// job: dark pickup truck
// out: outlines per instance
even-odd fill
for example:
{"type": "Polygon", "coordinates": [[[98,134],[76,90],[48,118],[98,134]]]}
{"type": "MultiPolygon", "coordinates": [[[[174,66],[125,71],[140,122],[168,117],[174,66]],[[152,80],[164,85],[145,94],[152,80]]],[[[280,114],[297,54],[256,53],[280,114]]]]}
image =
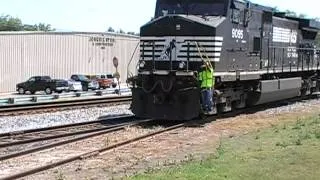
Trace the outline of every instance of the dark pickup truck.
{"type": "Polygon", "coordinates": [[[64,80],[51,79],[49,76],[33,76],[35,77],[31,77],[28,81],[20,83],[16,85],[16,90],[17,90],[19,94],[24,94],[28,91],[32,94],[33,94],[38,91],[43,91],[47,94],[52,94],[52,92],[55,92],[60,93],[64,91],[69,91],[68,82],[64,80]]]}

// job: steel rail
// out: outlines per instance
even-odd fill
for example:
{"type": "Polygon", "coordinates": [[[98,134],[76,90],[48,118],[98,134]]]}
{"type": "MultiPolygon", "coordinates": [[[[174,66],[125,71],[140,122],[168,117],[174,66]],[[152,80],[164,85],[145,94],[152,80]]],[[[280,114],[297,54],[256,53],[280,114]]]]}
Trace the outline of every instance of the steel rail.
{"type": "Polygon", "coordinates": [[[123,119],[134,118],[134,116],[132,115],[120,115],[122,116],[118,116],[103,118],[99,119],[99,120],[87,122],[83,122],[70,124],[54,126],[42,128],[33,129],[16,131],[4,133],[0,134],[0,138],[4,137],[8,137],[16,135],[32,133],[37,132],[41,132],[54,130],[66,128],[73,127],[89,125],[100,123],[104,123],[106,121],[113,121],[118,120],[116,121],[123,119]]]}
{"type": "Polygon", "coordinates": [[[68,107],[81,106],[86,105],[86,106],[90,105],[105,104],[116,103],[125,102],[129,102],[133,99],[132,98],[131,96],[120,96],[116,97],[108,97],[100,98],[88,99],[68,100],[49,102],[34,103],[26,104],[20,104],[12,105],[0,106],[0,115],[6,113],[13,113],[19,111],[38,110],[50,108],[59,108],[59,109],[68,107]]]}
{"type": "MultiPolygon", "coordinates": [[[[0,148],[8,147],[18,145],[25,144],[42,141],[49,140],[73,136],[77,135],[86,134],[94,132],[101,131],[109,129],[118,127],[124,125],[129,124],[127,123],[120,123],[122,124],[114,125],[101,125],[101,127],[91,127],[93,128],[87,127],[88,129],[72,132],[63,133],[55,135],[50,135],[42,137],[39,137],[22,140],[18,140],[10,142],[4,143],[0,143],[0,148]]],[[[61,131],[59,128],[58,131],[61,131]]],[[[74,127],[73,127],[71,128],[76,128],[74,127]]],[[[51,132],[54,133],[54,131],[51,132]]],[[[47,132],[46,130],[45,132],[47,132]]]]}
{"type": "Polygon", "coordinates": [[[140,124],[152,121],[152,119],[146,119],[144,120],[143,120],[132,122],[125,123],[114,127],[109,129],[99,131],[85,135],[77,137],[70,139],[48,144],[42,146],[29,149],[14,153],[2,156],[0,156],[0,161],[2,161],[17,157],[24,155],[25,155],[51,148],[60,146],[86,139],[101,135],[110,133],[122,130],[126,128],[131,126],[135,126],[140,124]]]}
{"type": "Polygon", "coordinates": [[[52,163],[39,167],[29,170],[15,174],[5,177],[1,178],[0,180],[8,180],[20,178],[37,173],[43,171],[59,166],[65,164],[78,160],[99,155],[100,153],[114,149],[123,146],[151,137],[166,132],[185,127],[186,123],[182,123],[180,124],[171,126],[162,130],[161,130],[154,132],[149,133],[145,135],[140,136],[109,146],[85,153],[76,156],[52,163]]]}

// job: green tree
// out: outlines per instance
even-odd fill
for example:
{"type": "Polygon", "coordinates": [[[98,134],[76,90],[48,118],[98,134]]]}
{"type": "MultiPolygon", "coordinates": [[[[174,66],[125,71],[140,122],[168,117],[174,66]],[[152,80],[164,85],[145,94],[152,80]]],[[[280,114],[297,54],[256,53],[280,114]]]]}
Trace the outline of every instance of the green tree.
{"type": "Polygon", "coordinates": [[[302,18],[306,18],[308,16],[305,14],[299,14],[299,16],[297,17],[302,18]]]}
{"type": "Polygon", "coordinates": [[[34,26],[36,25],[29,25],[25,24],[24,26],[23,24],[23,30],[26,31],[36,31],[37,27],[34,26]]]}
{"type": "Polygon", "coordinates": [[[115,32],[115,30],[111,27],[109,27],[107,31],[110,32],[115,32]]]}
{"type": "Polygon", "coordinates": [[[118,33],[123,34],[125,34],[125,30],[124,32],[121,28],[118,32],[118,33]]]}
{"type": "Polygon", "coordinates": [[[49,24],[41,23],[33,25],[23,24],[21,20],[19,18],[15,18],[9,15],[4,15],[6,16],[0,16],[0,31],[47,31],[54,31],[55,29],[50,26],[52,25],[49,24]]]}
{"type": "Polygon", "coordinates": [[[46,32],[50,31],[54,31],[56,30],[52,28],[50,24],[39,23],[39,24],[33,26],[36,28],[36,31],[45,31],[46,32]]]}
{"type": "Polygon", "coordinates": [[[295,12],[288,10],[285,11],[286,15],[286,16],[295,17],[299,17],[299,15],[295,12]]]}
{"type": "Polygon", "coordinates": [[[0,16],[0,31],[19,31],[23,30],[23,26],[21,20],[19,18],[15,18],[11,16],[7,15],[3,16],[0,16]]]}
{"type": "Polygon", "coordinates": [[[46,32],[51,31],[55,31],[55,29],[51,28],[51,25],[50,24],[38,23],[40,24],[30,25],[26,25],[28,24],[23,25],[23,30],[26,31],[42,31],[46,32]]]}
{"type": "Polygon", "coordinates": [[[127,32],[128,35],[135,35],[135,32],[127,32]]]}

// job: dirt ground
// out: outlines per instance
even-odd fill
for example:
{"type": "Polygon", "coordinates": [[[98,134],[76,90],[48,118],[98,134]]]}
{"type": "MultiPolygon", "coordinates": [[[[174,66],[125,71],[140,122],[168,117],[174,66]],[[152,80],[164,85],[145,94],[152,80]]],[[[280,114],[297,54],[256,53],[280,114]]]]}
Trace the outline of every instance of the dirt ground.
{"type": "MultiPolygon", "coordinates": [[[[122,147],[109,151],[103,153],[98,156],[85,159],[71,163],[25,178],[26,179],[70,179],[74,180],[89,179],[118,179],[138,173],[145,172],[155,169],[176,164],[193,159],[200,159],[205,158],[215,153],[222,137],[226,137],[231,138],[236,136],[276,125],[280,123],[294,122],[305,117],[316,115],[320,113],[318,100],[314,100],[310,102],[300,102],[295,104],[282,107],[274,108],[251,114],[245,114],[234,117],[219,119],[200,127],[193,127],[172,131],[122,147]]],[[[77,143],[77,146],[81,146],[81,143],[77,143]]]]}

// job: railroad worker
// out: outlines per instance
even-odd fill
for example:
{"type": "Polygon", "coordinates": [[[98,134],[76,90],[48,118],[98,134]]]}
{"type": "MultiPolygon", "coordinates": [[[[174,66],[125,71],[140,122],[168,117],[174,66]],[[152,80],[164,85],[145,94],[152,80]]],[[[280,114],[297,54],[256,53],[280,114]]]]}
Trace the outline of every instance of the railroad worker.
{"type": "Polygon", "coordinates": [[[204,62],[204,63],[201,67],[198,77],[201,89],[201,100],[202,108],[205,114],[210,114],[212,113],[213,103],[213,97],[214,79],[214,70],[210,62],[208,61],[206,62],[204,62]]]}

